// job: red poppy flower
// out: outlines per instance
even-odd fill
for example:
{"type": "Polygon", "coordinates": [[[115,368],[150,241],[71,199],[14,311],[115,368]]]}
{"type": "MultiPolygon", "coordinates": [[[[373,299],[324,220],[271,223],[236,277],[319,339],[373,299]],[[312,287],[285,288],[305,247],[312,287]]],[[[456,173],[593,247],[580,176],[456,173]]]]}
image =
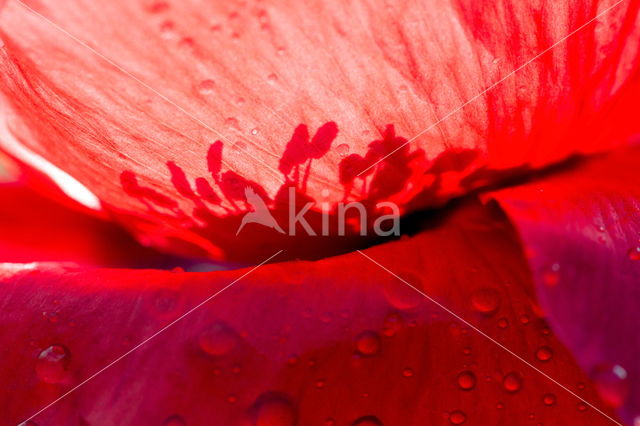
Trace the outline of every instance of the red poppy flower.
{"type": "Polygon", "coordinates": [[[0,341],[5,349],[0,369],[3,422],[59,425],[163,424],[208,425],[604,424],[640,422],[640,325],[635,321],[640,273],[640,191],[637,187],[639,121],[634,116],[640,89],[638,1],[577,1],[572,4],[453,0],[442,2],[219,2],[139,0],[107,2],[10,0],[0,7],[1,144],[19,180],[0,186],[0,262],[0,341]]]}

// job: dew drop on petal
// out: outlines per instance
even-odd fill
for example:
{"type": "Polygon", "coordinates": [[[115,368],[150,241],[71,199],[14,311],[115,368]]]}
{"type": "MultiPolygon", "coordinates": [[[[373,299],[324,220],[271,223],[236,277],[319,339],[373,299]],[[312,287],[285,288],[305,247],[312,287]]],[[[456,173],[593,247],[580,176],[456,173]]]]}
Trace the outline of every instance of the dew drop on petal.
{"type": "Polygon", "coordinates": [[[497,290],[493,288],[483,288],[473,293],[472,298],[472,304],[475,310],[481,313],[489,315],[495,313],[498,309],[500,305],[500,296],[497,290]]]}
{"type": "Polygon", "coordinates": [[[200,94],[204,95],[208,95],[213,93],[215,89],[215,82],[212,80],[208,79],[200,82],[198,86],[198,90],[200,94]]]}
{"type": "Polygon", "coordinates": [[[367,356],[371,356],[375,355],[379,352],[380,348],[380,338],[378,334],[372,331],[366,331],[357,336],[356,347],[357,351],[362,355],[367,356]]]}
{"type": "Polygon", "coordinates": [[[359,418],[352,423],[352,426],[384,426],[382,422],[376,417],[371,415],[367,415],[369,416],[364,416],[359,418]]]}
{"type": "Polygon", "coordinates": [[[43,312],[42,314],[43,316],[48,322],[53,323],[57,323],[59,319],[59,317],[57,313],[55,312],[43,312]]]}
{"type": "Polygon", "coordinates": [[[156,1],[149,5],[147,9],[149,13],[153,14],[157,14],[165,12],[169,10],[170,9],[170,5],[165,1],[156,1]]]}
{"type": "Polygon", "coordinates": [[[404,323],[402,317],[399,315],[394,313],[389,315],[385,318],[383,328],[383,334],[387,337],[391,337],[398,333],[403,327],[404,323]]]}
{"type": "Polygon", "coordinates": [[[328,418],[324,420],[323,426],[335,426],[336,424],[336,420],[333,418],[328,418]]]}
{"type": "Polygon", "coordinates": [[[161,24],[160,29],[160,33],[162,38],[167,39],[172,39],[176,37],[177,35],[175,28],[175,24],[171,21],[166,21],[161,24]]]}
{"type": "Polygon", "coordinates": [[[234,129],[238,129],[239,128],[239,124],[238,120],[234,117],[228,117],[225,121],[225,126],[228,128],[234,129]]]}
{"type": "Polygon", "coordinates": [[[52,345],[43,350],[39,355],[36,364],[36,372],[38,376],[43,382],[51,384],[59,383],[65,378],[67,369],[70,361],[70,353],[63,345],[52,345]]]}
{"type": "Polygon", "coordinates": [[[503,381],[503,387],[507,392],[514,393],[518,392],[522,387],[522,379],[519,374],[515,372],[511,372],[504,376],[503,381]]]}
{"type": "Polygon", "coordinates": [[[595,367],[592,374],[592,378],[600,395],[605,402],[616,408],[621,406],[625,401],[627,397],[629,389],[629,384],[627,379],[628,373],[621,365],[615,365],[603,364],[595,367]]]}
{"type": "Polygon", "coordinates": [[[153,307],[156,312],[163,315],[171,313],[175,311],[178,308],[179,294],[177,291],[170,289],[160,289],[155,292],[153,303],[153,307]]]}
{"type": "Polygon", "coordinates": [[[350,149],[349,145],[345,144],[339,144],[336,148],[337,153],[342,157],[346,157],[349,153],[350,149]]]}
{"type": "Polygon", "coordinates": [[[507,319],[505,318],[500,318],[497,323],[498,327],[504,329],[508,327],[509,323],[507,319]]]}
{"type": "Polygon", "coordinates": [[[287,400],[283,398],[266,397],[263,401],[258,403],[256,414],[255,426],[294,426],[296,421],[296,415],[292,404],[287,400]]]}
{"type": "Polygon", "coordinates": [[[629,259],[636,261],[640,260],[640,246],[638,247],[636,247],[629,249],[628,254],[629,259]]]}
{"type": "Polygon", "coordinates": [[[408,377],[406,378],[413,377],[414,373],[412,369],[410,368],[404,368],[402,372],[403,377],[408,377]]]}
{"type": "Polygon", "coordinates": [[[545,362],[550,360],[553,356],[553,351],[550,347],[546,346],[542,346],[536,350],[536,358],[540,361],[545,362]]]}
{"type": "Polygon", "coordinates": [[[555,395],[550,393],[548,393],[543,396],[543,403],[548,406],[552,406],[555,405],[557,399],[555,395]]]}
{"type": "Polygon", "coordinates": [[[475,374],[471,371],[463,371],[457,375],[456,382],[457,380],[457,386],[462,390],[468,391],[474,389],[476,385],[476,378],[475,374]]]}
{"type": "Polygon", "coordinates": [[[164,421],[163,425],[166,426],[184,426],[187,424],[181,416],[176,414],[169,417],[164,421]]]}
{"type": "Polygon", "coordinates": [[[582,412],[586,411],[588,407],[584,402],[579,402],[577,405],[577,409],[582,412]]]}
{"type": "Polygon", "coordinates": [[[324,389],[326,386],[326,381],[323,379],[317,379],[315,383],[315,387],[318,389],[324,389]]]}
{"type": "MultiPolygon", "coordinates": [[[[391,305],[397,309],[406,310],[414,308],[418,306],[423,301],[424,297],[414,289],[398,279],[392,279],[385,281],[383,288],[384,294],[391,305]]],[[[406,282],[417,288],[421,288],[422,280],[414,274],[408,272],[404,272],[399,274],[406,282]]]]}
{"type": "Polygon", "coordinates": [[[223,323],[218,322],[208,326],[198,337],[198,342],[201,349],[206,353],[210,355],[218,356],[226,354],[233,350],[238,342],[238,337],[228,326],[223,323]]]}
{"type": "Polygon", "coordinates": [[[255,136],[256,135],[260,132],[259,131],[257,128],[253,128],[251,131],[251,134],[255,136]]]}
{"type": "Polygon", "coordinates": [[[460,425],[465,423],[467,418],[465,413],[459,410],[457,410],[450,413],[449,418],[450,423],[456,425],[460,425]]]}
{"type": "Polygon", "coordinates": [[[269,83],[273,84],[277,83],[278,79],[278,76],[274,73],[267,75],[267,79],[269,83]]]}

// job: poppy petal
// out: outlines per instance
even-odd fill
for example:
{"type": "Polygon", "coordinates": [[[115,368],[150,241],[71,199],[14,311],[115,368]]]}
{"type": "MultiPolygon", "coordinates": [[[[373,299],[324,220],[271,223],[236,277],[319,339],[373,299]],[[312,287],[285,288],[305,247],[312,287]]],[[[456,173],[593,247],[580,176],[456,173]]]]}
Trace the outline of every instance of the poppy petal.
{"type": "Polygon", "coordinates": [[[333,205],[343,200],[395,201],[404,212],[435,205],[472,189],[580,153],[596,152],[624,144],[640,129],[632,108],[639,94],[637,2],[590,1],[533,3],[493,0],[480,4],[470,0],[387,3],[382,7],[358,0],[338,9],[323,1],[270,3],[142,0],[99,3],[77,0],[45,1],[15,0],[1,10],[0,89],[3,94],[3,148],[37,168],[64,174],[61,183],[74,196],[95,208],[104,208],[155,246],[175,250],[177,239],[215,257],[239,257],[233,247],[253,248],[271,242],[258,256],[285,242],[292,249],[295,243],[257,232],[245,240],[233,239],[242,215],[248,211],[243,194],[244,187],[259,188],[270,202],[291,185],[306,199],[333,205]]]}
{"type": "Polygon", "coordinates": [[[54,201],[43,197],[23,185],[20,181],[5,183],[0,183],[0,262],[33,262],[52,261],[116,267],[129,267],[137,265],[157,266],[171,259],[155,251],[141,246],[125,231],[112,223],[84,214],[80,211],[65,207],[54,201]]]}
{"type": "Polygon", "coordinates": [[[640,415],[640,368],[637,361],[640,356],[640,324],[636,319],[640,304],[640,190],[637,177],[640,160],[640,148],[633,148],[581,163],[568,170],[525,185],[499,191],[492,194],[516,225],[527,248],[541,304],[554,330],[597,384],[604,399],[617,409],[630,424],[640,415]]]}
{"type": "Polygon", "coordinates": [[[202,273],[112,269],[84,270],[52,265],[2,265],[1,281],[0,340],[4,355],[0,368],[2,416],[15,424],[36,413],[36,424],[53,424],[278,425],[338,425],[511,424],[610,424],[610,410],[600,413],[593,408],[602,406],[596,391],[539,315],[528,268],[514,231],[499,213],[476,204],[457,207],[443,224],[426,224],[422,234],[363,251],[316,262],[294,262],[265,265],[256,269],[202,273]],[[377,262],[465,320],[464,324],[372,261],[377,262]],[[539,373],[543,372],[590,403],[591,407],[539,373]],[[502,345],[525,359],[524,363],[498,345],[502,345]],[[479,334],[474,327],[492,337],[494,342],[479,334]]]}

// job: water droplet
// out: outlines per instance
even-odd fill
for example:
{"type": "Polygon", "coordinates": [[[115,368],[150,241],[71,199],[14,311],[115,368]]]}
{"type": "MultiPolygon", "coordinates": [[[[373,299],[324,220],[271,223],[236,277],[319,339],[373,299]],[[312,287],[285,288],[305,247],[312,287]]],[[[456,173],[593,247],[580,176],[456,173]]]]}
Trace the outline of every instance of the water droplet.
{"type": "Polygon", "coordinates": [[[491,314],[495,313],[498,309],[500,305],[500,295],[496,289],[492,288],[484,288],[475,292],[472,296],[472,303],[475,310],[481,313],[486,314],[491,314]]]}
{"type": "Polygon", "coordinates": [[[550,360],[553,356],[553,351],[550,347],[546,346],[542,346],[537,349],[536,354],[536,358],[540,361],[545,362],[550,360]]]}
{"type": "Polygon", "coordinates": [[[240,97],[236,99],[235,102],[238,106],[243,106],[246,102],[246,100],[242,97],[240,97]]]}
{"type": "Polygon", "coordinates": [[[380,338],[376,332],[370,331],[366,331],[357,336],[356,347],[357,351],[362,355],[367,356],[371,356],[375,355],[379,352],[380,348],[380,338]]]}
{"type": "Polygon", "coordinates": [[[42,314],[43,316],[48,322],[53,323],[57,323],[59,319],[59,317],[57,313],[55,312],[43,312],[42,314]]]}
{"type": "Polygon", "coordinates": [[[278,76],[274,73],[272,73],[267,76],[267,78],[268,82],[272,84],[273,84],[277,83],[278,79],[278,76]]]}
{"type": "Polygon", "coordinates": [[[163,315],[172,313],[177,309],[178,305],[179,297],[179,293],[173,289],[160,289],[155,292],[153,303],[153,309],[158,313],[163,315]]]}
{"type": "Polygon", "coordinates": [[[184,426],[187,424],[181,416],[176,414],[169,417],[164,421],[163,425],[166,426],[184,426]]]}
{"type": "Polygon", "coordinates": [[[502,409],[504,408],[504,404],[502,402],[498,402],[497,404],[496,402],[496,409],[502,409]]]}
{"type": "Polygon", "coordinates": [[[232,394],[227,397],[227,402],[231,404],[235,404],[238,400],[237,396],[232,394]]]}
{"type": "Polygon", "coordinates": [[[414,373],[412,369],[410,368],[404,368],[402,372],[403,377],[404,377],[408,378],[413,377],[414,373]]]}
{"type": "Polygon", "coordinates": [[[350,150],[350,148],[348,144],[346,144],[342,143],[344,144],[339,144],[336,148],[337,153],[342,157],[344,157],[348,155],[350,150]]]}
{"type": "Polygon", "coordinates": [[[253,128],[251,131],[251,134],[255,136],[256,135],[260,132],[259,131],[257,128],[253,128]]]}
{"type": "Polygon", "coordinates": [[[210,355],[218,356],[226,354],[233,350],[238,342],[238,336],[225,323],[217,322],[207,327],[198,337],[198,342],[201,349],[206,353],[210,355]]]}
{"type": "MultiPolygon", "coordinates": [[[[383,288],[384,294],[391,305],[397,309],[406,310],[417,307],[423,301],[424,297],[415,290],[407,285],[403,282],[396,279],[392,279],[385,281],[383,288]]],[[[417,288],[421,288],[422,284],[422,280],[417,275],[406,271],[398,274],[407,282],[417,288]]]]}
{"type": "Polygon", "coordinates": [[[476,378],[475,374],[471,371],[463,371],[457,375],[457,383],[458,387],[462,390],[468,391],[474,389],[476,384],[476,378]]]}
{"type": "Polygon", "coordinates": [[[318,389],[322,389],[326,387],[326,381],[323,379],[318,379],[315,383],[315,387],[318,389]]]}
{"type": "Polygon", "coordinates": [[[586,411],[588,407],[587,406],[584,402],[579,402],[577,405],[577,409],[582,412],[586,411]]]}
{"type": "Polygon", "coordinates": [[[36,372],[38,376],[43,382],[51,384],[59,383],[65,378],[70,359],[70,353],[63,345],[52,345],[42,351],[39,355],[36,364],[36,372]]]}
{"type": "Polygon", "coordinates": [[[522,387],[522,379],[519,374],[515,372],[511,372],[504,376],[503,381],[503,387],[507,392],[511,393],[515,393],[519,391],[522,387]]]}
{"type": "Polygon", "coordinates": [[[265,394],[259,398],[257,405],[255,426],[294,426],[296,422],[296,415],[293,407],[289,400],[283,397],[277,396],[273,394],[265,394]]]}
{"type": "Polygon", "coordinates": [[[601,364],[594,368],[592,375],[593,380],[603,400],[614,407],[619,407],[623,404],[627,397],[629,389],[629,384],[627,380],[627,371],[620,365],[601,364]]]}
{"type": "Polygon", "coordinates": [[[333,418],[328,418],[324,420],[323,426],[335,426],[336,424],[336,420],[333,418]]]}
{"type": "Polygon", "coordinates": [[[507,319],[505,318],[500,318],[498,321],[498,327],[503,329],[508,327],[509,323],[507,319]]]}
{"type": "Polygon", "coordinates": [[[171,21],[164,21],[160,26],[160,33],[162,38],[167,39],[172,39],[176,37],[177,35],[175,28],[175,24],[171,21]]]}
{"type": "Polygon", "coordinates": [[[212,80],[208,79],[200,82],[198,86],[198,90],[200,94],[204,95],[208,95],[214,93],[215,87],[215,82],[212,80]]]}
{"type": "Polygon", "coordinates": [[[192,51],[195,47],[195,41],[190,37],[184,37],[179,41],[178,46],[181,49],[188,52],[192,51]]]}
{"type": "Polygon", "coordinates": [[[470,346],[469,348],[468,346],[464,348],[463,349],[463,354],[467,356],[471,355],[472,351],[470,346]]]}
{"type": "Polygon", "coordinates": [[[237,119],[233,117],[228,117],[225,121],[225,126],[232,129],[239,129],[239,123],[237,119]]]}
{"type": "Polygon", "coordinates": [[[556,399],[557,400],[555,395],[550,393],[548,393],[543,396],[543,403],[548,406],[552,406],[556,403],[556,399]]]}
{"type": "Polygon", "coordinates": [[[640,247],[635,247],[630,249],[629,248],[628,255],[629,259],[636,261],[640,260],[640,247]]]}
{"type": "Polygon", "coordinates": [[[364,416],[359,418],[352,423],[352,426],[384,426],[382,422],[376,417],[375,416],[367,415],[369,416],[364,416]]]}
{"type": "Polygon", "coordinates": [[[522,324],[528,324],[530,321],[530,319],[528,315],[524,314],[522,314],[519,319],[522,324]]]}
{"type": "Polygon", "coordinates": [[[403,326],[403,320],[401,316],[397,314],[393,313],[393,314],[388,315],[385,319],[383,327],[383,334],[387,337],[391,337],[401,330],[403,326]]]}
{"type": "Polygon", "coordinates": [[[460,425],[464,423],[465,423],[467,418],[465,413],[459,410],[457,410],[450,413],[449,418],[450,423],[456,425],[460,425]]]}
{"type": "Polygon", "coordinates": [[[554,287],[558,285],[560,278],[559,279],[559,274],[556,272],[550,271],[548,271],[543,274],[542,279],[543,282],[545,286],[550,287],[554,287]]]}

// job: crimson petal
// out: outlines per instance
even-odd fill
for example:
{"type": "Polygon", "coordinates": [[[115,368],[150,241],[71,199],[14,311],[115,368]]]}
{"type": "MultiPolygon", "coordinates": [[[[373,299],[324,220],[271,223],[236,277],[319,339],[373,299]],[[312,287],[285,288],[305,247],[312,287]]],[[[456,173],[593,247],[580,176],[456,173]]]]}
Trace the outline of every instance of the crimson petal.
{"type": "Polygon", "coordinates": [[[255,425],[359,425],[490,424],[611,424],[608,419],[531,368],[545,372],[596,407],[603,406],[593,387],[539,316],[526,263],[514,231],[504,218],[477,205],[458,207],[446,221],[411,238],[356,253],[320,261],[272,264],[249,270],[198,273],[106,269],[89,271],[52,265],[3,265],[0,275],[0,346],[4,347],[0,375],[0,407],[5,421],[20,422],[58,398],[63,398],[33,419],[39,424],[76,424],[255,425]],[[374,260],[470,322],[463,324],[369,259],[374,260]],[[137,349],[68,395],[63,394],[132,349],[137,349]],[[532,365],[528,366],[471,328],[482,330],[532,365]],[[184,315],[188,315],[141,346],[136,346],[184,315]],[[189,314],[192,307],[216,294],[214,298],[189,314]]]}
{"type": "Polygon", "coordinates": [[[78,0],[13,1],[2,8],[0,35],[5,45],[0,50],[0,89],[3,94],[3,148],[47,173],[66,173],[59,183],[75,188],[67,192],[95,208],[101,206],[147,241],[172,251],[178,239],[215,257],[239,257],[234,247],[250,248],[274,241],[274,235],[255,232],[251,241],[232,239],[247,208],[237,196],[236,186],[259,186],[272,201],[282,189],[292,185],[307,199],[334,204],[342,200],[396,201],[404,211],[434,205],[479,186],[580,153],[595,152],[622,145],[639,130],[633,107],[638,95],[638,3],[605,1],[544,2],[459,0],[374,4],[359,0],[337,8],[323,1],[241,2],[162,1],[155,0],[95,2],[78,0]]]}
{"type": "Polygon", "coordinates": [[[640,147],[614,153],[606,157],[583,162],[569,170],[523,186],[502,190],[492,194],[509,215],[517,227],[527,248],[541,303],[555,331],[598,385],[604,399],[618,410],[629,423],[640,420],[640,323],[637,319],[640,302],[640,189],[638,185],[638,165],[640,161],[640,147]]]}

